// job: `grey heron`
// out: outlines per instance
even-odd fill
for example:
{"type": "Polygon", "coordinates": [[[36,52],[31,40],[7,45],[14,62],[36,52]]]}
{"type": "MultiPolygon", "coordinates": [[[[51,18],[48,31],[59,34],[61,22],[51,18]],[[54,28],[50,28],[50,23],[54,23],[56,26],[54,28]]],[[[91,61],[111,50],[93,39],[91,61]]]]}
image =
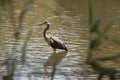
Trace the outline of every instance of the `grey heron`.
{"type": "Polygon", "coordinates": [[[46,27],[43,32],[43,36],[45,40],[48,44],[50,46],[53,48],[53,51],[56,51],[56,49],[61,49],[67,51],[68,51],[67,47],[65,46],[64,42],[57,38],[52,36],[48,36],[46,33],[46,32],[50,27],[50,23],[46,21],[47,22],[44,22],[38,25],[40,25],[45,24],[46,26],[46,27]]]}

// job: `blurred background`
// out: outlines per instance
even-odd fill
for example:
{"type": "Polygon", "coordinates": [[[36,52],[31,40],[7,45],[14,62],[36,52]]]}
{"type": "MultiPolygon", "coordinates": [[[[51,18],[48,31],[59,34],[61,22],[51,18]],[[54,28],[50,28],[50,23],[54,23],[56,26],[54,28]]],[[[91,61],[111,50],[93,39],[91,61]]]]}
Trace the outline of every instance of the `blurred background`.
{"type": "MultiPolygon", "coordinates": [[[[88,50],[89,33],[88,31],[89,27],[88,22],[88,14],[87,1],[85,0],[32,0],[26,0],[22,1],[18,0],[0,0],[0,75],[1,77],[6,76],[8,75],[8,71],[7,67],[8,61],[6,64],[6,61],[13,59],[17,60],[15,67],[13,80],[50,80],[50,74],[52,71],[52,64],[57,63],[55,66],[56,68],[56,73],[54,79],[55,80],[83,80],[84,77],[86,77],[86,80],[90,80],[97,79],[89,73],[89,67],[83,63],[85,60],[87,55],[86,54],[88,50]],[[69,51],[67,53],[63,51],[59,51],[54,54],[51,47],[48,46],[43,37],[43,31],[45,27],[46,26],[38,26],[37,24],[45,21],[51,22],[51,26],[47,33],[51,35],[55,36],[61,39],[66,45],[69,51]],[[20,60],[24,59],[24,65],[20,60]]],[[[119,24],[120,26],[120,1],[118,0],[98,0],[94,0],[93,5],[93,12],[94,18],[101,18],[100,29],[102,31],[105,25],[112,17],[116,17],[116,19],[113,25],[113,26],[108,33],[108,37],[119,40],[120,38],[120,29],[119,24]]],[[[98,49],[94,51],[94,57],[101,57],[110,55],[114,55],[120,52],[120,47],[116,44],[115,44],[111,41],[108,40],[101,44],[98,49]]],[[[112,60],[99,63],[105,66],[111,66],[115,68],[120,68],[120,59],[116,59],[112,60]]],[[[107,78],[104,80],[108,80],[107,78]]],[[[5,80],[9,80],[11,79],[7,79],[5,80]]]]}

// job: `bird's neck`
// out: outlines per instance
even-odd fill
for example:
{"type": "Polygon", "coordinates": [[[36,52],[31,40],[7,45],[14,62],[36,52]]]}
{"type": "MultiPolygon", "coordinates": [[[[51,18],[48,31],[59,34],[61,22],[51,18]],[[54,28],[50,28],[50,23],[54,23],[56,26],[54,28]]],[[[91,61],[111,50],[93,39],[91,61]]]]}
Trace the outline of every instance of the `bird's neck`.
{"type": "Polygon", "coordinates": [[[47,35],[46,32],[49,28],[49,24],[48,23],[45,29],[44,30],[43,35],[46,39],[47,35]]]}

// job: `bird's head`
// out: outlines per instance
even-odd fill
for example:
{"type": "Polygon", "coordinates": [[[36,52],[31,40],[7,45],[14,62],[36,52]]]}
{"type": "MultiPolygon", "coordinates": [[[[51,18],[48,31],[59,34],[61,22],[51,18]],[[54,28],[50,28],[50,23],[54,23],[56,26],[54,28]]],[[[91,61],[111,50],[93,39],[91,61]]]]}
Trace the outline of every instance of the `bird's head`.
{"type": "Polygon", "coordinates": [[[50,23],[46,21],[37,25],[44,25],[42,24],[50,25],[50,23]]]}

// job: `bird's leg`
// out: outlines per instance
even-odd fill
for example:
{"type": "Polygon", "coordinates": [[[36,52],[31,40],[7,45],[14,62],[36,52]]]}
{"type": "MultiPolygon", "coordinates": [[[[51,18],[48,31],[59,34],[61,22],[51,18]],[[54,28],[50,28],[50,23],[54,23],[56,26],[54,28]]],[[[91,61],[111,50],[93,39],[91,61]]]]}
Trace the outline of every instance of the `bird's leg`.
{"type": "Polygon", "coordinates": [[[53,53],[56,53],[56,49],[54,47],[53,49],[53,53]]]}

